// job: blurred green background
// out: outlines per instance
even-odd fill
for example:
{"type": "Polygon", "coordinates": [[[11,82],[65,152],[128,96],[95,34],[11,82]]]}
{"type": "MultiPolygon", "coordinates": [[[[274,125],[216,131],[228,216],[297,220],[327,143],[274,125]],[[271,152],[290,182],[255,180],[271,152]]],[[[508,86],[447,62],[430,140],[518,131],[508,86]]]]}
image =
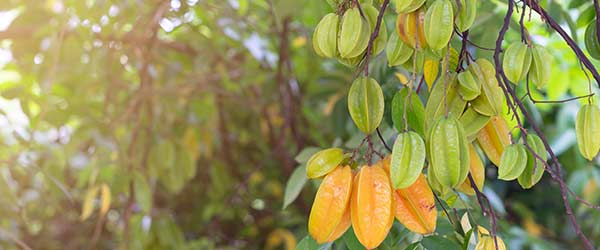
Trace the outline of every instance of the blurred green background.
{"type": "MultiPolygon", "coordinates": [[[[334,10],[323,0],[119,0],[2,0],[0,9],[0,249],[295,249],[296,243],[306,236],[307,217],[318,184],[305,179],[302,164],[318,148],[336,146],[353,149],[364,136],[354,127],[347,110],[346,93],[357,71],[332,60],[319,58],[311,48],[312,31],[321,17],[334,10]]],[[[499,231],[509,249],[578,249],[580,245],[566,218],[558,187],[547,175],[533,190],[522,190],[517,183],[496,181],[494,168],[488,162],[486,192],[500,216],[499,231]]],[[[575,143],[574,118],[580,104],[576,101],[559,104],[527,104],[549,139],[564,166],[568,183],[575,192],[594,204],[598,204],[600,176],[598,161],[589,163],[580,156],[575,143]]],[[[588,81],[573,52],[534,15],[526,24],[533,39],[548,49],[554,57],[552,80],[546,91],[533,93],[536,98],[554,100],[588,94],[588,81]]],[[[585,26],[594,16],[592,1],[586,0],[543,1],[543,6],[581,43],[585,26]]],[[[480,46],[493,47],[506,9],[505,1],[480,1],[480,10],[470,38],[480,46]]],[[[388,102],[401,85],[394,73],[407,74],[403,68],[388,68],[383,53],[371,62],[371,74],[381,83],[388,102]]],[[[596,243],[600,243],[600,214],[572,200],[578,219],[587,235],[596,243]]],[[[382,126],[384,137],[391,140],[396,132],[391,125],[391,117],[387,112],[382,126]]],[[[512,22],[506,41],[519,40],[518,26],[512,22]]],[[[386,16],[388,32],[393,32],[396,14],[389,10],[386,16]]],[[[395,230],[407,242],[416,238],[397,224],[395,230]]],[[[476,201],[466,200],[466,208],[481,217],[476,201]]],[[[477,57],[491,57],[491,52],[470,48],[477,57]]]]}

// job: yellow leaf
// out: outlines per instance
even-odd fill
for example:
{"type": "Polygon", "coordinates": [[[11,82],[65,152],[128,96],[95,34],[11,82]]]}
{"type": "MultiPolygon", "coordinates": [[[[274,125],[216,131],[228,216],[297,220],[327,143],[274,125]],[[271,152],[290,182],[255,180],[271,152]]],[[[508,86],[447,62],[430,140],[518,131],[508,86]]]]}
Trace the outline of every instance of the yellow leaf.
{"type": "Polygon", "coordinates": [[[471,226],[469,221],[468,214],[469,213],[465,212],[462,217],[460,221],[461,226],[464,232],[469,232],[467,231],[471,230],[472,226],[471,226]]]}
{"type": "Polygon", "coordinates": [[[102,184],[101,189],[101,202],[100,213],[103,217],[108,211],[111,203],[111,191],[109,187],[105,184],[102,184]]]}
{"type": "Polygon", "coordinates": [[[182,140],[182,144],[185,149],[194,161],[198,159],[199,153],[199,145],[195,130],[191,127],[188,127],[185,131],[182,140]]]}
{"type": "Polygon", "coordinates": [[[530,217],[526,217],[523,222],[523,226],[526,231],[530,234],[536,236],[540,236],[542,232],[542,227],[538,224],[531,218],[530,217]]]}
{"type": "Polygon", "coordinates": [[[292,42],[292,47],[294,48],[298,48],[302,47],[306,44],[307,40],[305,36],[298,36],[300,37],[296,37],[292,42]]]}
{"type": "Polygon", "coordinates": [[[80,219],[83,221],[87,219],[92,214],[94,207],[94,202],[96,197],[99,190],[100,189],[96,186],[93,187],[88,189],[84,198],[81,215],[80,219]]]}
{"type": "Polygon", "coordinates": [[[407,85],[409,82],[408,78],[404,75],[400,73],[396,72],[395,75],[398,80],[399,80],[402,85],[407,85]]]}
{"type": "Polygon", "coordinates": [[[289,231],[285,229],[276,229],[270,233],[267,238],[265,250],[280,249],[276,247],[282,244],[286,245],[285,246],[285,249],[290,250],[296,250],[296,247],[297,243],[295,238],[293,234],[289,231]]]}
{"type": "Polygon", "coordinates": [[[431,90],[433,84],[436,79],[439,72],[439,62],[436,60],[426,59],[424,65],[424,78],[429,90],[431,90]]]}
{"type": "Polygon", "coordinates": [[[481,226],[478,226],[478,239],[481,239],[483,235],[488,235],[490,234],[488,230],[481,226]]]}

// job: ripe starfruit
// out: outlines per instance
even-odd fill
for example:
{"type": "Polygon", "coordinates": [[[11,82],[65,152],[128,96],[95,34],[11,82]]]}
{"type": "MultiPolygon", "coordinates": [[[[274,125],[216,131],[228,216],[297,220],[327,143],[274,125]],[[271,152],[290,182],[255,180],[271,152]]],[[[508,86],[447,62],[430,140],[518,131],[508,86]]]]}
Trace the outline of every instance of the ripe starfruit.
{"type": "Polygon", "coordinates": [[[433,193],[424,175],[421,172],[414,183],[408,187],[403,189],[397,189],[394,191],[395,205],[395,218],[408,229],[413,232],[426,235],[434,232],[436,228],[437,212],[433,193]]]}
{"type": "Polygon", "coordinates": [[[320,244],[333,241],[340,237],[349,227],[351,221],[349,203],[351,195],[353,178],[350,166],[340,166],[326,176],[319,187],[312,206],[309,218],[308,226],[309,234],[320,244]]]}
{"type": "Polygon", "coordinates": [[[506,121],[503,117],[499,116],[493,116],[487,124],[477,135],[477,141],[479,145],[486,155],[494,165],[499,166],[501,157],[504,150],[506,146],[510,144],[509,129],[506,121]]]}
{"type": "MultiPolygon", "coordinates": [[[[481,191],[484,185],[485,179],[485,168],[481,159],[479,155],[472,144],[469,145],[470,159],[470,163],[469,172],[473,178],[475,182],[476,187],[481,191]]],[[[468,178],[456,189],[459,191],[468,195],[476,195],[476,191],[472,188],[470,179],[468,178]]]]}
{"type": "Polygon", "coordinates": [[[351,218],[352,224],[356,237],[365,248],[369,249],[373,249],[379,246],[386,237],[393,223],[394,214],[393,193],[389,178],[382,165],[382,161],[372,166],[363,166],[360,171],[356,176],[354,180],[351,202],[351,218]]]}
{"type": "Polygon", "coordinates": [[[399,38],[405,43],[409,45],[414,49],[420,49],[428,47],[425,37],[423,24],[425,17],[425,12],[424,8],[420,8],[412,12],[403,14],[399,14],[397,18],[396,27],[398,34],[399,38]]]}

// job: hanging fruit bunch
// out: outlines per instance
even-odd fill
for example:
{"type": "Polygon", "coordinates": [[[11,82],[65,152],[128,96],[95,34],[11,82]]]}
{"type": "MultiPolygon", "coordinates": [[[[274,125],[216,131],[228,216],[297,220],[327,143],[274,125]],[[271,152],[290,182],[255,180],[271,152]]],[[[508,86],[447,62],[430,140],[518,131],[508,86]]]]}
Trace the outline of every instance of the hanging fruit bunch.
{"type": "MultiPolygon", "coordinates": [[[[508,120],[520,120],[509,91],[511,87],[525,82],[529,94],[530,82],[538,89],[543,90],[550,80],[552,56],[544,47],[535,44],[525,36],[519,41],[512,42],[494,54],[495,63],[484,57],[475,58],[476,52],[467,48],[468,31],[476,20],[478,4],[477,0],[391,0],[380,1],[328,0],[335,12],[325,15],[315,28],[313,35],[313,49],[319,56],[336,60],[365,74],[355,78],[348,88],[347,101],[349,114],[355,125],[365,136],[367,150],[361,156],[358,149],[329,148],[315,153],[307,163],[307,177],[314,179],[322,179],[310,212],[308,230],[313,239],[320,244],[336,241],[351,227],[358,241],[367,249],[377,248],[388,236],[395,219],[413,233],[426,236],[436,234],[436,224],[441,203],[457,192],[481,199],[486,175],[484,162],[496,166],[497,179],[518,182],[524,190],[531,188],[540,181],[547,168],[547,143],[538,135],[520,126],[510,127],[508,120]],[[410,76],[400,85],[391,102],[391,120],[396,131],[394,144],[389,148],[380,133],[381,141],[390,152],[386,155],[374,149],[372,140],[384,117],[385,104],[383,91],[378,81],[369,75],[369,59],[384,51],[388,67],[395,69],[398,65],[410,76]],[[395,12],[395,29],[388,31],[384,16],[389,4],[395,12]],[[462,42],[460,47],[453,46],[453,41],[462,42]]],[[[590,102],[582,107],[577,116],[576,132],[579,150],[586,159],[592,160],[600,149],[600,107],[590,102]]],[[[477,230],[478,240],[475,249],[505,249],[504,242],[494,233],[481,227],[477,230]]],[[[597,37],[589,35],[586,31],[586,44],[592,56],[600,55],[597,37]]]]}

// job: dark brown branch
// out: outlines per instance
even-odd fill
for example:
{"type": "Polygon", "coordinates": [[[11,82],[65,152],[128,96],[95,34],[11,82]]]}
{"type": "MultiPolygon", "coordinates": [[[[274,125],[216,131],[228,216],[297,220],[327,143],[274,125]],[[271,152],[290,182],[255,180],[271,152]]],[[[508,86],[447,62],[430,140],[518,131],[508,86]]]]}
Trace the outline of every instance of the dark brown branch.
{"type": "MultiPolygon", "coordinates": [[[[494,48],[489,48],[481,46],[468,39],[466,39],[467,42],[473,46],[480,49],[490,51],[494,51],[494,48]]],[[[455,31],[459,37],[463,38],[460,32],[459,33],[457,29],[455,29],[455,31]]]]}
{"type": "Polygon", "coordinates": [[[379,11],[375,28],[371,35],[367,48],[365,58],[365,66],[364,64],[365,70],[365,76],[368,77],[369,73],[369,60],[371,55],[371,51],[373,47],[373,44],[375,40],[379,34],[379,32],[385,11],[387,7],[389,4],[389,0],[384,0],[384,1],[379,11]]]}
{"type": "MultiPolygon", "coordinates": [[[[535,123],[535,121],[527,111],[523,104],[519,99],[510,85],[510,81],[506,77],[501,66],[500,57],[500,51],[502,46],[502,42],[507,31],[514,8],[514,1],[508,0],[508,8],[503,25],[496,41],[496,48],[494,54],[494,61],[496,65],[496,76],[498,83],[502,88],[506,95],[509,95],[530,124],[533,129],[541,139],[555,166],[555,174],[561,178],[561,170],[560,163],[548,143],[544,135],[535,123]]],[[[592,73],[598,82],[598,74],[593,66],[581,50],[556,22],[548,16],[546,12],[538,5],[536,1],[533,0],[529,1],[523,1],[547,20],[550,26],[554,28],[565,40],[574,51],[580,59],[592,73]]],[[[578,235],[586,249],[593,250],[593,246],[583,233],[574,215],[571,207],[568,201],[568,194],[564,182],[560,181],[559,185],[564,206],[568,217],[577,235],[578,235]]],[[[507,100],[510,108],[512,104],[507,100]]],[[[524,136],[526,136],[526,131],[524,131],[524,136]]],[[[513,105],[512,110],[516,109],[513,105]]]]}
{"type": "Polygon", "coordinates": [[[470,172],[468,178],[470,185],[475,192],[476,193],[476,197],[481,209],[484,216],[489,216],[491,229],[490,234],[494,240],[495,249],[498,250],[497,233],[497,218],[489,200],[485,194],[476,186],[475,181],[470,172]],[[485,200],[485,205],[484,203],[485,200]]]}
{"type": "Polygon", "coordinates": [[[594,0],[594,5],[596,16],[595,20],[596,26],[596,35],[599,42],[600,40],[600,4],[598,0],[594,0]]]}
{"type": "Polygon", "coordinates": [[[434,191],[433,194],[435,199],[438,203],[448,218],[451,224],[454,226],[454,222],[453,222],[452,218],[447,210],[444,206],[441,200],[434,191]]]}

